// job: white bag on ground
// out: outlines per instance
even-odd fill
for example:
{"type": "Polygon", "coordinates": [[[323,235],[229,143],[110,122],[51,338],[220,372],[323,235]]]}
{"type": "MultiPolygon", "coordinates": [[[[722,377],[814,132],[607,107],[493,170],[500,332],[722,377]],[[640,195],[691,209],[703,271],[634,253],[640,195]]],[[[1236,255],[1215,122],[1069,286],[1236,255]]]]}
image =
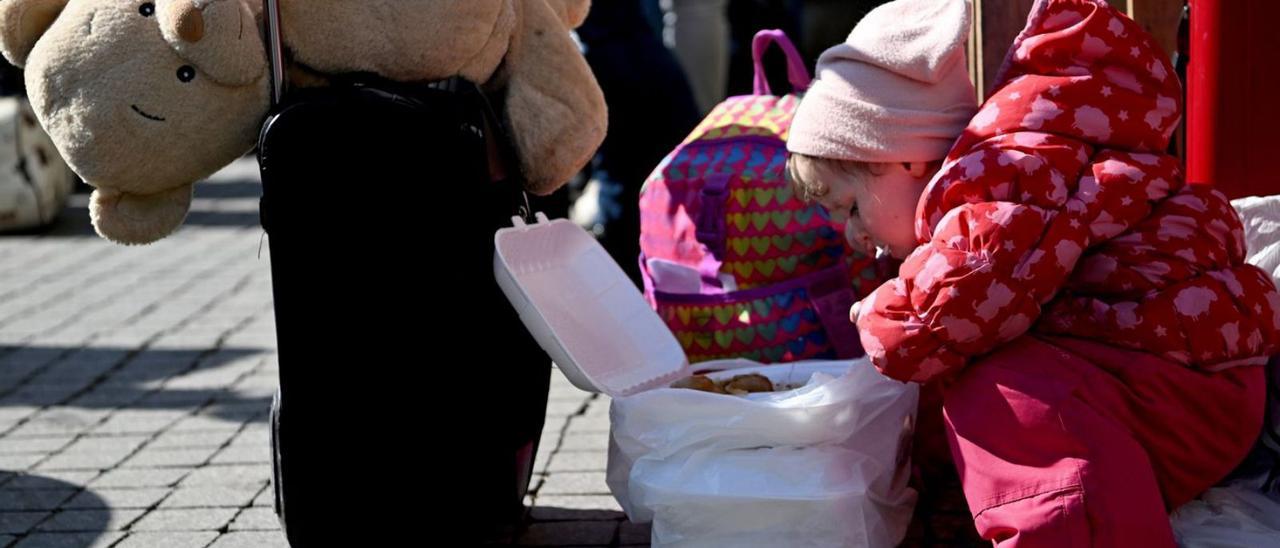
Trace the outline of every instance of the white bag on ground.
{"type": "Polygon", "coordinates": [[[911,428],[917,403],[917,387],[886,379],[864,360],[853,362],[814,362],[727,371],[711,378],[757,372],[783,383],[810,382],[798,390],[738,397],[679,389],[662,388],[615,399],[611,410],[612,427],[608,480],[612,492],[634,522],[653,521],[653,546],[894,546],[903,538],[914,508],[915,493],[906,486],[911,428]]]}
{"type": "Polygon", "coordinates": [[[1280,280],[1280,196],[1268,196],[1262,197],[1254,196],[1233,200],[1231,204],[1241,216],[1247,248],[1247,262],[1256,266],[1271,274],[1274,280],[1280,280]]]}
{"type": "Polygon", "coordinates": [[[1178,508],[1170,517],[1178,544],[1184,548],[1253,548],[1273,546],[1280,546],[1280,502],[1267,496],[1256,486],[1247,481],[1231,483],[1212,488],[1197,499],[1178,508]]]}

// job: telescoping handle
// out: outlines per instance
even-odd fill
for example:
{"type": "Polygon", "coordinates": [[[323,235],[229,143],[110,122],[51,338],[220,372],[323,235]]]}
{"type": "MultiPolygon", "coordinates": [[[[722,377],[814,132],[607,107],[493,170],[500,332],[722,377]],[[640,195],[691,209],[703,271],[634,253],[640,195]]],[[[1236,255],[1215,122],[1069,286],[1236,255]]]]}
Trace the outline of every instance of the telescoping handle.
{"type": "Polygon", "coordinates": [[[264,0],[264,7],[266,18],[266,46],[269,64],[272,93],[272,107],[278,105],[282,99],[285,81],[284,74],[284,56],[280,10],[278,0],[264,0]]]}

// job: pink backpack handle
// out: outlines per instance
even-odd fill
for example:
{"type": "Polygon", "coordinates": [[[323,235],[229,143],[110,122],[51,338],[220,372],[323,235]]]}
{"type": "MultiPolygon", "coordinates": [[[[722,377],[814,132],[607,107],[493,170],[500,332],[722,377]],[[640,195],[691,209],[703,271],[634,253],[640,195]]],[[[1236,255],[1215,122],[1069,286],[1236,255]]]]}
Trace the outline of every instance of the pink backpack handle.
{"type": "Polygon", "coordinates": [[[763,63],[763,56],[769,46],[775,43],[782,48],[787,60],[788,78],[793,87],[795,93],[801,93],[807,90],[811,82],[811,77],[803,59],[791,41],[782,30],[760,30],[754,37],[752,51],[753,55],[755,76],[754,81],[754,94],[759,95],[772,95],[763,63]]]}

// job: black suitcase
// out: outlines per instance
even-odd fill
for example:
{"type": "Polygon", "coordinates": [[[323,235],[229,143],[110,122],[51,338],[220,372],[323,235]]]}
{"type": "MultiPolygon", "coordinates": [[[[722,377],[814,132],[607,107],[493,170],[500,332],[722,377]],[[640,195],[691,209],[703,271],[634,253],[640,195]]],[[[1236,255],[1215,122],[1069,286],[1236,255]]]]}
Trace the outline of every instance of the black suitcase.
{"type": "Polygon", "coordinates": [[[490,180],[487,141],[496,122],[483,94],[472,84],[457,79],[430,85],[407,85],[356,77],[331,87],[288,92],[263,126],[258,150],[263,186],[261,217],[269,242],[279,354],[280,386],[271,414],[276,509],[292,547],[369,545],[373,534],[403,542],[423,532],[425,521],[447,524],[449,537],[480,540],[520,517],[544,420],[551,362],[522,325],[493,279],[493,232],[511,224],[513,207],[522,195],[515,183],[495,183],[490,180]],[[466,480],[463,488],[446,490],[442,486],[455,479],[466,480]]]}

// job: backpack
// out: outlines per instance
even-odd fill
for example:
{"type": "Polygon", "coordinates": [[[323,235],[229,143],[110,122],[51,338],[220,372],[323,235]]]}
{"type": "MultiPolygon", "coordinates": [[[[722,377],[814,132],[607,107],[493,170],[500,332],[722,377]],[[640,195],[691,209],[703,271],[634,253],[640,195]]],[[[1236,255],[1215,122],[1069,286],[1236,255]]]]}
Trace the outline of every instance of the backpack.
{"type": "Polygon", "coordinates": [[[850,305],[886,280],[890,265],[852,250],[843,237],[843,230],[821,206],[800,201],[785,180],[786,138],[799,98],[811,80],[797,49],[781,31],[765,30],[754,37],[755,94],[730,98],[716,107],[650,175],[641,192],[641,270],[647,299],[678,338],[691,363],[721,359],[744,358],[764,363],[817,359],[846,359],[864,355],[855,328],[849,320],[850,305]],[[766,48],[777,43],[785,55],[793,94],[775,97],[770,90],[762,62],[766,48]]]}

